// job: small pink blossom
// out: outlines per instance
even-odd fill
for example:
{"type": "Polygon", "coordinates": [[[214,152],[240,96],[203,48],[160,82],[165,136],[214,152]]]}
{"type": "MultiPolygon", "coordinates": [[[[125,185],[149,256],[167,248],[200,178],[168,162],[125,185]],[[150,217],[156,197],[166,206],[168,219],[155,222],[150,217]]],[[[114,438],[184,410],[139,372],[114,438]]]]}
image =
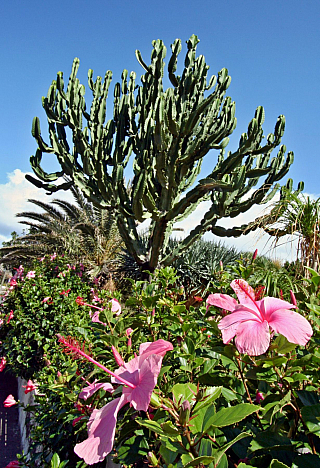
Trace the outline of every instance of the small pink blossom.
{"type": "Polygon", "coordinates": [[[6,358],[4,357],[2,357],[0,361],[0,372],[1,372],[5,369],[6,365],[6,358]]]}
{"type": "Polygon", "coordinates": [[[21,279],[23,278],[24,268],[21,264],[18,269],[15,268],[16,271],[13,277],[15,279],[21,279]]]}
{"type": "Polygon", "coordinates": [[[31,278],[35,278],[36,274],[35,276],[35,271],[29,271],[26,276],[26,278],[30,279],[31,278]]]}
{"type": "Polygon", "coordinates": [[[13,277],[10,281],[10,286],[14,287],[17,286],[17,282],[13,277]]]}
{"type": "Polygon", "coordinates": [[[114,314],[115,312],[117,317],[119,315],[121,314],[121,306],[118,300],[114,298],[110,301],[111,305],[111,310],[114,314]]]}
{"type": "Polygon", "coordinates": [[[80,305],[84,305],[85,303],[82,297],[78,296],[76,299],[76,304],[80,305]]]}
{"type": "Polygon", "coordinates": [[[261,401],[264,400],[264,396],[262,392],[257,391],[256,393],[255,402],[258,404],[260,404],[261,401]]]}
{"type": "Polygon", "coordinates": [[[52,304],[53,302],[52,298],[49,296],[47,297],[45,297],[42,301],[42,303],[45,303],[52,304]]]}
{"type": "Polygon", "coordinates": [[[0,327],[3,325],[4,321],[3,319],[0,319],[0,327]]]}
{"type": "Polygon", "coordinates": [[[10,394],[3,403],[4,407],[9,407],[13,406],[17,404],[17,402],[13,396],[13,395],[10,394]]]}
{"type": "Polygon", "coordinates": [[[37,386],[37,384],[35,384],[29,379],[26,386],[24,385],[21,387],[25,388],[25,392],[23,393],[27,394],[31,392],[32,391],[36,390],[37,386]]]}
{"type": "Polygon", "coordinates": [[[256,249],[253,254],[252,259],[253,262],[256,258],[258,253],[258,249],[256,249]]]}
{"type": "Polygon", "coordinates": [[[7,323],[8,325],[14,316],[14,314],[13,310],[11,310],[8,315],[7,319],[7,323]]]}
{"type": "Polygon", "coordinates": [[[68,296],[68,295],[71,290],[72,289],[66,289],[68,290],[64,290],[58,294],[62,295],[67,296],[68,296]]]}
{"type": "Polygon", "coordinates": [[[222,331],[222,336],[224,344],[228,344],[235,336],[235,343],[237,348],[240,353],[245,353],[249,355],[260,355],[266,352],[270,344],[270,328],[273,332],[282,334],[287,338],[289,342],[301,345],[306,345],[313,333],[312,328],[308,321],[301,315],[290,310],[296,306],[280,299],[269,297],[265,297],[261,300],[256,301],[254,289],[242,279],[232,281],[231,286],[235,292],[239,300],[240,304],[232,297],[224,294],[210,294],[207,300],[207,307],[213,305],[222,308],[232,313],[221,319],[217,327],[222,331]]]}
{"type": "Polygon", "coordinates": [[[126,336],[128,337],[132,334],[134,330],[133,329],[129,327],[129,328],[126,329],[126,336]]]}
{"type": "Polygon", "coordinates": [[[57,255],[55,252],[54,254],[50,256],[50,260],[52,261],[56,259],[57,255]]]}

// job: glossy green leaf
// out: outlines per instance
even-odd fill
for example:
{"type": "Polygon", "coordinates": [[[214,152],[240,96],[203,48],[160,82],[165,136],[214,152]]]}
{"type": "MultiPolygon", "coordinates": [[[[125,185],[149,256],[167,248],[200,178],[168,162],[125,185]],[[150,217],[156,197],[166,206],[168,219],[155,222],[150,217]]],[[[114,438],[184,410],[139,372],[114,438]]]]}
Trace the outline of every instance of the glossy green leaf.
{"type": "Polygon", "coordinates": [[[205,434],[209,429],[211,427],[223,427],[231,425],[239,422],[260,409],[260,406],[254,405],[247,403],[242,403],[244,404],[239,404],[235,406],[221,409],[208,420],[204,428],[205,434]]]}
{"type": "Polygon", "coordinates": [[[190,402],[191,402],[197,392],[197,387],[195,384],[189,383],[187,384],[177,384],[173,386],[172,391],[174,399],[177,404],[180,402],[180,405],[184,400],[188,400],[190,402]]]}

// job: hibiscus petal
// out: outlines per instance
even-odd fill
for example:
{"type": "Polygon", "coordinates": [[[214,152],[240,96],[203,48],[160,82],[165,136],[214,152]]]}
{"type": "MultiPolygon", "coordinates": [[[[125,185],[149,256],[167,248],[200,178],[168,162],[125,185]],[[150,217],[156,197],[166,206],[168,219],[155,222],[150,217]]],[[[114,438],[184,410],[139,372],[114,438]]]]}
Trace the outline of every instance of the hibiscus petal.
{"type": "Polygon", "coordinates": [[[89,438],[74,447],[74,452],[81,458],[83,458],[86,463],[90,465],[100,462],[110,453],[113,447],[117,419],[117,415],[122,406],[127,403],[126,397],[123,395],[120,397],[113,400],[99,410],[94,410],[91,415],[88,424],[89,438]]]}
{"type": "Polygon", "coordinates": [[[239,305],[235,311],[228,315],[222,318],[218,324],[218,329],[223,330],[227,328],[236,324],[239,324],[246,321],[257,321],[262,322],[261,317],[257,317],[257,312],[246,307],[239,305]]]}
{"type": "MultiPolygon", "coordinates": [[[[139,384],[139,369],[141,364],[140,359],[141,361],[141,356],[136,356],[135,358],[131,359],[128,363],[124,363],[124,364],[114,371],[114,374],[119,376],[136,386],[139,384]]],[[[111,377],[111,382],[116,383],[121,385],[123,383],[114,377],[111,377]]]]}
{"type": "Polygon", "coordinates": [[[254,290],[245,280],[241,279],[237,279],[232,281],[230,285],[236,294],[241,304],[250,306],[251,307],[254,303],[255,305],[255,294],[254,290]]]}
{"type": "Polygon", "coordinates": [[[217,293],[215,294],[210,294],[207,299],[206,301],[207,307],[207,311],[210,305],[215,306],[224,309],[224,310],[233,311],[238,304],[238,303],[235,299],[228,295],[224,294],[217,293]]]}
{"type": "Polygon", "coordinates": [[[268,324],[266,321],[262,322],[253,320],[255,321],[247,321],[240,324],[237,329],[237,333],[236,337],[235,342],[237,348],[240,353],[245,353],[249,355],[256,356],[260,355],[266,352],[269,346],[270,342],[270,336],[268,324]]]}
{"type": "Polygon", "coordinates": [[[112,385],[109,383],[94,383],[84,388],[83,388],[79,395],[79,397],[85,400],[86,400],[99,390],[102,389],[110,393],[113,393],[114,389],[112,385]]]}
{"type": "Polygon", "coordinates": [[[162,357],[154,354],[149,356],[140,363],[139,378],[139,383],[134,390],[125,386],[123,389],[123,394],[127,396],[128,401],[130,401],[130,405],[134,407],[138,411],[147,411],[149,406],[152,393],[157,383],[157,379],[161,369],[162,357]]]}
{"type": "Polygon", "coordinates": [[[235,323],[237,324],[232,325],[225,329],[221,329],[223,342],[225,344],[227,344],[233,339],[237,332],[237,329],[239,325],[239,323],[235,323]]]}
{"type": "Polygon", "coordinates": [[[301,315],[297,313],[290,310],[284,309],[279,309],[272,313],[269,319],[269,325],[275,332],[283,335],[287,338],[289,342],[301,345],[305,345],[310,339],[313,333],[312,327],[308,321],[301,315]]]}
{"type": "Polygon", "coordinates": [[[139,351],[139,355],[144,357],[145,358],[152,354],[159,355],[163,357],[166,353],[166,352],[171,350],[173,349],[173,345],[169,342],[165,340],[161,339],[158,340],[154,342],[148,342],[140,344],[139,351]]]}
{"type": "Polygon", "coordinates": [[[277,298],[270,297],[266,297],[260,301],[257,302],[258,306],[261,310],[263,315],[268,322],[270,318],[273,313],[274,312],[280,309],[289,309],[296,308],[296,306],[291,303],[288,302],[277,298]]]}

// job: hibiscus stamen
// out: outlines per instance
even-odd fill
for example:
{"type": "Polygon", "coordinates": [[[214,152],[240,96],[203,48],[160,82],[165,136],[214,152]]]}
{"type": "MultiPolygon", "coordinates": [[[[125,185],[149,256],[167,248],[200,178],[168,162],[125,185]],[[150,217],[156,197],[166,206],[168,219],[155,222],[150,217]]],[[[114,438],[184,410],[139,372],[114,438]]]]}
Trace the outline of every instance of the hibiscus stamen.
{"type": "Polygon", "coordinates": [[[80,346],[79,342],[71,337],[66,338],[59,334],[57,334],[59,341],[64,347],[65,351],[71,353],[75,357],[81,357],[86,359],[94,364],[110,375],[112,376],[125,385],[135,390],[136,386],[130,382],[117,375],[94,359],[86,353],[84,349],[84,345],[80,346]]]}

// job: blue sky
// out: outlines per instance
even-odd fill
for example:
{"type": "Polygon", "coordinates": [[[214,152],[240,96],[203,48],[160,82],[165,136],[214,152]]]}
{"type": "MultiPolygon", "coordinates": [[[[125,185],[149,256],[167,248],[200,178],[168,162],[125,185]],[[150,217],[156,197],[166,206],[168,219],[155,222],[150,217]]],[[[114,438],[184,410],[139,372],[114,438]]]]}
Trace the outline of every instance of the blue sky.
{"type": "MultiPolygon", "coordinates": [[[[123,68],[136,71],[139,77],[143,72],[135,58],[135,49],[140,49],[144,58],[148,62],[152,48],[151,41],[158,38],[163,40],[168,49],[176,37],[180,38],[183,44],[193,34],[199,35],[198,53],[204,55],[213,75],[226,66],[232,78],[228,93],[236,103],[237,128],[231,138],[230,149],[236,149],[240,134],[246,130],[257,106],[263,105],[266,111],[265,134],[272,132],[279,113],[286,115],[286,129],[282,142],[295,153],[295,161],[289,173],[295,184],[304,179],[306,192],[319,196],[319,153],[318,136],[319,132],[320,20],[320,0],[267,0],[197,0],[127,1],[105,0],[66,0],[62,2],[37,0],[1,2],[1,67],[0,84],[1,102],[0,125],[1,132],[0,155],[1,160],[0,183],[0,196],[8,189],[16,169],[24,173],[30,171],[29,158],[36,151],[36,144],[30,133],[33,116],[39,116],[43,135],[47,126],[45,116],[41,106],[41,97],[46,94],[50,83],[61,69],[67,81],[74,56],[80,58],[79,78],[86,86],[88,69],[93,68],[94,76],[103,75],[108,68],[113,71],[113,84],[119,79],[123,68]]],[[[216,154],[207,155],[203,176],[215,164],[216,154]]],[[[7,223],[0,219],[0,235],[2,226],[7,223]]],[[[8,203],[8,197],[1,202],[8,203]]]]}

